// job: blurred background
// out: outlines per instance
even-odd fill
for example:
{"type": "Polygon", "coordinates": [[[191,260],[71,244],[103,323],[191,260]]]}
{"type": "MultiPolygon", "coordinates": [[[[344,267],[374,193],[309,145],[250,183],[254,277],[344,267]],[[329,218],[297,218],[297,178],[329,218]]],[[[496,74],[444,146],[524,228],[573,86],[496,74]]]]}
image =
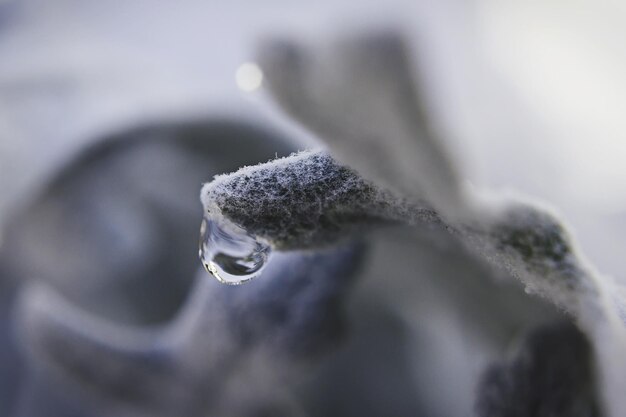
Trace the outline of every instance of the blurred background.
{"type": "MultiPolygon", "coordinates": [[[[626,128],[626,47],[626,4],[617,0],[571,1],[420,0],[287,2],[195,1],[178,2],[142,1],[0,0],[0,383],[0,416],[149,415],[141,406],[109,408],[64,395],[66,382],[52,384],[39,353],[24,353],[39,340],[21,327],[38,325],[35,319],[17,317],[24,286],[42,282],[76,310],[110,323],[144,329],[167,324],[180,315],[198,273],[197,238],[202,211],[199,201],[200,185],[215,175],[319,144],[285,117],[272,103],[261,84],[246,85],[245,64],[254,61],[254,46],[268,35],[322,37],[337,32],[380,25],[396,25],[408,34],[432,119],[444,137],[466,181],[477,188],[526,194],[556,208],[571,227],[584,254],[600,272],[626,283],[622,249],[626,243],[626,142],[623,137],[626,128]]],[[[390,372],[397,396],[355,408],[350,401],[375,388],[367,387],[335,398],[319,387],[340,377],[323,367],[312,386],[304,385],[297,410],[257,412],[221,409],[205,415],[356,415],[377,406],[396,416],[421,407],[427,415],[466,415],[472,394],[459,378],[458,401],[448,404],[417,382],[426,401],[407,388],[415,376],[388,371],[405,365],[383,362],[362,375],[383,381],[390,372]]],[[[416,335],[380,311],[364,284],[357,306],[365,304],[372,319],[360,324],[351,346],[363,356],[344,354],[331,360],[344,377],[374,357],[398,357],[391,344],[371,344],[381,337],[405,341],[416,335]]],[[[415,265],[383,257],[416,244],[425,255],[411,262],[420,263],[434,250],[444,262],[451,245],[433,249],[427,239],[401,245],[404,236],[379,237],[387,246],[365,260],[364,283],[383,273],[401,276],[415,265]]],[[[489,357],[480,342],[450,365],[457,367],[489,357]]],[[[510,322],[536,323],[530,308],[548,308],[538,302],[510,322]]],[[[423,277],[456,274],[452,268],[421,270],[423,277]]],[[[467,274],[478,277],[490,273],[475,265],[467,274]]],[[[201,411],[176,411],[166,415],[203,415],[201,411]]],[[[461,253],[454,266],[470,263],[461,253]]],[[[433,322],[421,334],[433,336],[433,322]]],[[[97,362],[97,349],[86,355],[97,362]]],[[[455,379],[444,375],[443,385],[455,379]]],[[[442,345],[453,343],[445,336],[442,345]]]]}

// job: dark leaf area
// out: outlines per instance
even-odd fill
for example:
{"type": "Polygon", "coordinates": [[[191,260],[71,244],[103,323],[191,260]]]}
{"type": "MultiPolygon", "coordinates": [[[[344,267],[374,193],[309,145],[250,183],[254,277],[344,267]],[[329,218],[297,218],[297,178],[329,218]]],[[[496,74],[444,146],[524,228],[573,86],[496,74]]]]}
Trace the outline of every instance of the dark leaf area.
{"type": "Polygon", "coordinates": [[[479,417],[601,417],[601,413],[598,404],[591,347],[586,337],[569,321],[538,328],[527,336],[520,350],[512,360],[494,365],[486,371],[479,386],[477,408],[479,417]]]}

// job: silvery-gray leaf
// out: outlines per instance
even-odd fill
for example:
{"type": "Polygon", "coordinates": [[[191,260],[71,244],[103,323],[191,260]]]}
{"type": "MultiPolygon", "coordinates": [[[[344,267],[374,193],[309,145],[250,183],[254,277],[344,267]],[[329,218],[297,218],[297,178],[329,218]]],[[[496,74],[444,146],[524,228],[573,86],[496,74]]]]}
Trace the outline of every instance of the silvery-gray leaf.
{"type": "Polygon", "coordinates": [[[326,151],[306,151],[263,164],[243,168],[231,174],[218,176],[211,182],[204,185],[200,194],[206,214],[210,216],[223,216],[253,234],[265,239],[278,249],[290,250],[331,245],[359,231],[364,231],[381,224],[396,222],[444,227],[442,221],[429,203],[423,200],[417,201],[406,199],[363,178],[354,170],[336,162],[326,151]]]}
{"type": "MultiPolygon", "coordinates": [[[[327,142],[340,160],[381,185],[389,186],[409,198],[422,197],[444,218],[451,221],[450,227],[469,248],[488,261],[507,269],[527,286],[529,292],[536,292],[572,314],[593,342],[600,375],[604,405],[610,415],[617,415],[623,404],[618,389],[626,382],[626,365],[620,353],[626,351],[626,333],[614,301],[612,280],[598,274],[578,252],[561,219],[537,204],[497,198],[495,202],[476,199],[480,208],[476,211],[474,196],[459,192],[458,181],[441,153],[441,144],[435,146],[431,135],[422,134],[419,141],[414,141],[419,129],[406,129],[415,125],[396,115],[406,115],[398,108],[417,110],[415,94],[407,94],[411,85],[402,44],[397,34],[379,33],[354,39],[343,38],[315,46],[278,41],[268,43],[260,51],[260,61],[266,72],[272,93],[285,110],[327,142]],[[414,143],[426,143],[419,153],[414,143]],[[470,214],[482,212],[480,218],[470,214]]],[[[425,116],[411,119],[423,121],[425,116]]]]}
{"type": "MultiPolygon", "coordinates": [[[[470,253],[519,279],[529,291],[545,297],[557,307],[571,314],[593,341],[602,371],[604,395],[614,395],[611,390],[622,377],[615,370],[621,360],[615,358],[613,348],[622,349],[623,327],[614,304],[606,298],[607,283],[595,275],[581,258],[561,221],[546,209],[522,200],[503,200],[484,209],[490,216],[484,220],[447,224],[431,209],[427,210],[428,216],[419,213],[429,204],[416,205],[359,177],[357,173],[338,164],[327,153],[305,152],[290,157],[243,169],[227,176],[221,176],[203,188],[202,197],[206,210],[213,215],[223,216],[272,242],[277,248],[285,250],[319,245],[321,241],[333,242],[342,237],[378,225],[401,222],[411,225],[423,223],[432,225],[460,242],[470,253]],[[282,188],[301,192],[288,191],[281,193],[282,188]],[[306,227],[310,221],[315,227],[306,227]]],[[[615,399],[611,397],[608,402],[615,405],[615,399]]]]}

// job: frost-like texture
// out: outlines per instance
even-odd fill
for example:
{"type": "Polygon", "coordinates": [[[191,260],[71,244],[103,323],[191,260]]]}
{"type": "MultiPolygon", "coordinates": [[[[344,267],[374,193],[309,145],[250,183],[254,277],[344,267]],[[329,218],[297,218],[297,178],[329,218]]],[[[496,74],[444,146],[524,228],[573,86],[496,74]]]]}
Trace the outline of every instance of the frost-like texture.
{"type": "Polygon", "coordinates": [[[523,281],[528,291],[547,296],[561,308],[574,314],[578,314],[587,296],[598,297],[599,283],[588,270],[575,251],[573,242],[565,227],[554,214],[543,208],[519,200],[508,202],[504,208],[493,215],[486,228],[469,232],[465,236],[477,247],[482,247],[483,253],[490,261],[503,266],[523,281]]]}
{"type": "Polygon", "coordinates": [[[267,240],[277,249],[290,250],[323,246],[385,224],[402,223],[413,226],[424,226],[443,230],[451,234],[479,256],[498,266],[503,266],[522,280],[529,290],[548,295],[562,308],[573,313],[581,310],[579,296],[584,292],[597,293],[596,282],[586,271],[577,256],[565,228],[554,215],[541,208],[520,200],[501,202],[498,208],[485,207],[484,216],[459,222],[447,222],[425,201],[400,197],[395,193],[361,177],[356,171],[338,163],[326,151],[308,151],[255,166],[243,168],[234,173],[219,176],[202,188],[201,197],[206,213],[211,216],[224,216],[248,231],[267,240]]]}
{"type": "Polygon", "coordinates": [[[437,214],[425,203],[411,202],[362,178],[355,171],[336,162],[328,153],[321,151],[308,151],[260,165],[244,168],[232,174],[219,176],[212,182],[203,187],[201,197],[207,214],[217,216],[222,215],[254,234],[264,238],[280,249],[310,248],[332,244],[341,238],[384,222],[409,221],[414,224],[437,225],[441,223],[437,214]]]}
{"type": "Polygon", "coordinates": [[[231,174],[218,176],[202,188],[201,197],[206,213],[213,216],[223,216],[282,250],[291,250],[327,246],[377,226],[395,223],[436,228],[448,232],[478,256],[498,267],[503,267],[521,280],[529,290],[548,297],[561,308],[575,315],[581,314],[581,309],[602,310],[599,283],[580,259],[565,228],[554,214],[539,206],[520,199],[501,199],[496,207],[485,204],[480,216],[465,216],[463,221],[448,221],[431,207],[427,201],[404,197],[362,177],[355,171],[338,163],[326,151],[307,151],[258,165],[244,168],[231,174]]]}
{"type": "Polygon", "coordinates": [[[382,225],[398,223],[439,229],[448,233],[485,261],[504,268],[522,281],[528,290],[548,297],[561,308],[575,315],[585,314],[583,310],[602,310],[600,282],[594,277],[578,256],[566,230],[555,215],[541,207],[519,199],[501,200],[496,208],[486,205],[482,216],[455,222],[446,221],[426,202],[400,197],[395,193],[363,178],[353,170],[338,163],[325,151],[309,151],[251,167],[244,168],[234,173],[220,176],[203,187],[201,195],[206,214],[214,216],[224,216],[252,233],[265,239],[278,249],[289,250],[324,246],[382,225]]]}

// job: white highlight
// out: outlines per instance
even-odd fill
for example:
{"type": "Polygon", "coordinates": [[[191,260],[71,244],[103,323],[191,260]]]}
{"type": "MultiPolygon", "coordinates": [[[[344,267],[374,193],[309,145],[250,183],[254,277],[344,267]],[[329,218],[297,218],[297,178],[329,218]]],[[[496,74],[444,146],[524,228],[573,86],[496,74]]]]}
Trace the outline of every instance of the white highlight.
{"type": "Polygon", "coordinates": [[[261,69],[256,63],[248,62],[241,65],[236,71],[235,76],[236,83],[239,89],[245,92],[251,92],[257,90],[261,86],[263,79],[263,74],[261,69]]]}

